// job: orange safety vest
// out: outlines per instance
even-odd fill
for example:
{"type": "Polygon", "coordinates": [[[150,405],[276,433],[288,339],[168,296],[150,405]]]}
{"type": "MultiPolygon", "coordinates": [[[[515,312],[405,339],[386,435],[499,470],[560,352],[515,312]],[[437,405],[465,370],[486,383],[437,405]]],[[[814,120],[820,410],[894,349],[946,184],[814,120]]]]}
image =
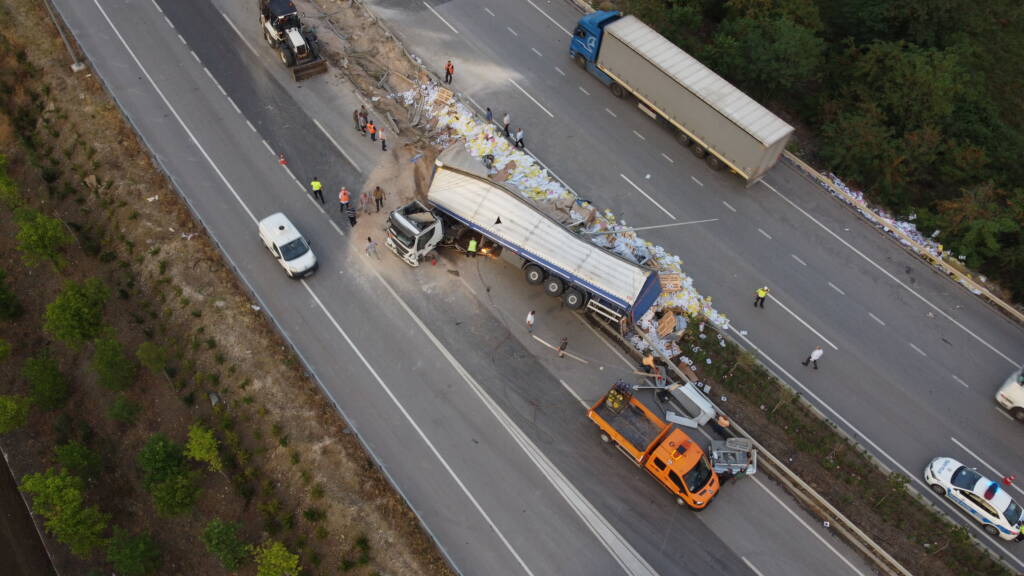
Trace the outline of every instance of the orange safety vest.
{"type": "Polygon", "coordinates": [[[453,74],[454,70],[454,66],[452,62],[449,61],[446,65],[445,69],[447,73],[452,74],[453,74]]]}
{"type": "Polygon", "coordinates": [[[339,193],[339,203],[349,203],[350,199],[350,195],[348,190],[343,187],[339,193]]]}
{"type": "Polygon", "coordinates": [[[367,128],[368,132],[372,135],[376,132],[376,128],[372,122],[367,123],[367,128]]]}

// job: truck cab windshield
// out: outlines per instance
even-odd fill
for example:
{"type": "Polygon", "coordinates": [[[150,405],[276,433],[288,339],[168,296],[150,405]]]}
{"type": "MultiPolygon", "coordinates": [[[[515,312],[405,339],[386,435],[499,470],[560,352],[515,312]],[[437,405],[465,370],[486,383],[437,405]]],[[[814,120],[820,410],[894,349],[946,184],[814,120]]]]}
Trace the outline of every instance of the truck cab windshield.
{"type": "Polygon", "coordinates": [[[280,247],[280,250],[283,260],[290,261],[300,257],[308,252],[309,248],[302,238],[298,238],[280,247]]]}
{"type": "Polygon", "coordinates": [[[711,476],[712,471],[705,455],[698,460],[697,464],[688,472],[684,476],[684,480],[690,493],[697,493],[706,486],[711,476]]]}

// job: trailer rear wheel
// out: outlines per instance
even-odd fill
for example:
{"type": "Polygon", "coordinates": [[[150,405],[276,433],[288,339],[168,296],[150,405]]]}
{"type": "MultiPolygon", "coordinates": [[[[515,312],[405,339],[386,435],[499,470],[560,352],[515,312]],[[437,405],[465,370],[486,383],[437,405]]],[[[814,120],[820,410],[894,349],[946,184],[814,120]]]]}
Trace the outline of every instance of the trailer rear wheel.
{"type": "Polygon", "coordinates": [[[623,98],[625,95],[625,91],[623,87],[619,84],[613,82],[610,86],[610,90],[615,97],[619,98],[623,98]]]}
{"type": "Polygon", "coordinates": [[[708,165],[711,169],[716,171],[720,170],[724,167],[724,163],[718,157],[713,154],[707,154],[705,159],[708,165]]]}
{"type": "Polygon", "coordinates": [[[585,70],[587,66],[587,62],[585,57],[581,53],[577,53],[574,57],[574,61],[580,68],[585,70]]]}
{"type": "Polygon", "coordinates": [[[565,306],[571,310],[576,310],[580,309],[584,306],[586,299],[585,294],[575,288],[569,288],[564,292],[562,297],[565,306]]]}
{"type": "Polygon", "coordinates": [[[688,147],[692,143],[692,139],[684,132],[680,130],[677,130],[676,135],[676,139],[678,143],[684,147],[688,147]]]}
{"type": "Polygon", "coordinates": [[[561,278],[550,276],[545,283],[545,291],[548,295],[556,297],[561,295],[565,290],[565,285],[561,278]]]}
{"type": "Polygon", "coordinates": [[[535,285],[541,285],[544,281],[545,275],[542,268],[534,264],[530,264],[525,267],[525,277],[528,284],[535,285]]]}
{"type": "Polygon", "coordinates": [[[707,149],[700,145],[701,144],[694,143],[691,148],[691,150],[696,157],[700,158],[704,158],[707,154],[707,149]]]}

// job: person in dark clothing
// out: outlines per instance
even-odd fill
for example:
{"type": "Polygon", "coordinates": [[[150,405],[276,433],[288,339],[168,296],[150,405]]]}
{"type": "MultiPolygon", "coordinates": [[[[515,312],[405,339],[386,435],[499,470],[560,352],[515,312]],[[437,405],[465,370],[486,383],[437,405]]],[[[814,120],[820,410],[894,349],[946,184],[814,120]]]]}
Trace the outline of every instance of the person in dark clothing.
{"type": "Polygon", "coordinates": [[[346,209],[346,214],[351,226],[354,227],[357,223],[356,210],[353,206],[349,205],[346,209]]]}

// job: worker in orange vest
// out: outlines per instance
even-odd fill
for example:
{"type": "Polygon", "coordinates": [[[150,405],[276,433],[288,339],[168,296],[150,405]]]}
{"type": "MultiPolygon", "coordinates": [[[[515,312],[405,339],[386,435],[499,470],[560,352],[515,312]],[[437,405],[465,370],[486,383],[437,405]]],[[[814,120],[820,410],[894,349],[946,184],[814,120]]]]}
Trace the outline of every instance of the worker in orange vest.
{"type": "Polygon", "coordinates": [[[346,187],[343,186],[339,193],[339,198],[340,212],[344,214],[349,205],[350,201],[350,194],[346,187]]]}
{"type": "Polygon", "coordinates": [[[377,138],[377,129],[372,120],[367,122],[367,130],[370,135],[372,141],[376,142],[377,138]]]}
{"type": "Polygon", "coordinates": [[[445,66],[445,83],[449,84],[452,82],[454,71],[454,66],[452,61],[448,60],[445,66]]]}

